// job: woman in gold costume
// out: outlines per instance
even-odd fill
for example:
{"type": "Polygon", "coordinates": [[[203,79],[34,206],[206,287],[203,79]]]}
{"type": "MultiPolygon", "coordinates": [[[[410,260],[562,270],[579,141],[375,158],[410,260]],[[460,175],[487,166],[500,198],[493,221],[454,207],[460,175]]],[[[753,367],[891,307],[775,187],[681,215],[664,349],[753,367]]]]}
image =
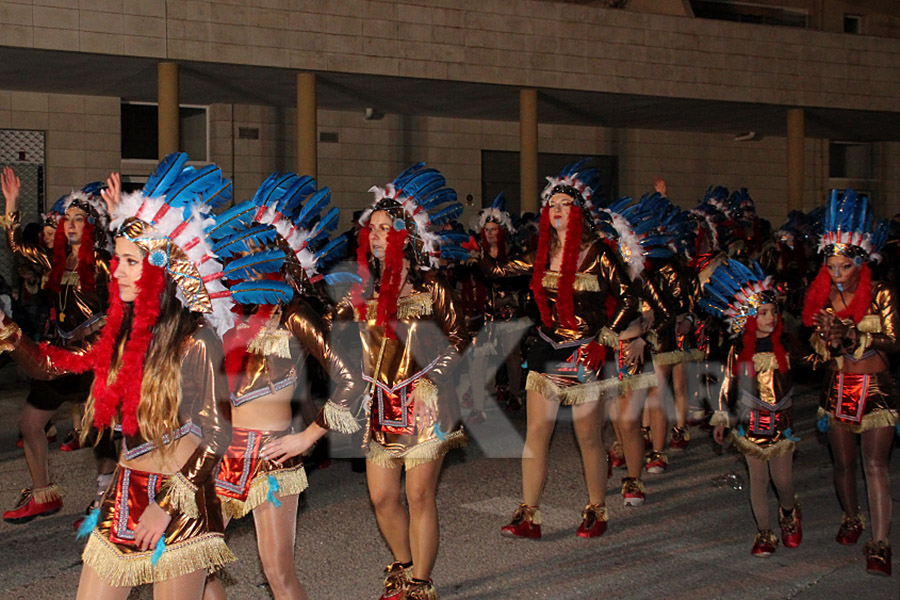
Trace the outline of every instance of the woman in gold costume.
{"type": "Polygon", "coordinates": [[[361,215],[357,260],[362,280],[336,308],[336,319],[359,322],[363,356],[363,378],[367,384],[364,449],[369,492],[379,527],[395,560],[386,568],[382,600],[433,600],[439,597],[430,576],[438,551],[439,527],[436,499],[437,483],[444,455],[450,449],[464,443],[454,379],[452,375],[469,340],[461,305],[438,267],[442,259],[466,258],[469,254],[457,246],[459,234],[439,229],[447,222],[458,217],[463,209],[439,172],[420,163],[405,171],[384,188],[374,187],[375,204],[361,215]],[[401,474],[406,471],[405,493],[409,511],[402,503],[401,474]]]}
{"type": "MultiPolygon", "coordinates": [[[[6,202],[5,226],[10,247],[15,254],[26,258],[43,272],[42,284],[47,293],[50,306],[48,323],[40,338],[56,347],[76,350],[88,346],[95,340],[102,325],[107,303],[107,283],[109,279],[109,259],[106,230],[109,218],[97,184],[91,184],[82,190],[65,196],[58,208],[62,216],[55,233],[52,251],[24,246],[21,242],[18,206],[21,181],[8,166],[2,173],[2,189],[6,202]]],[[[52,381],[37,380],[33,382],[19,421],[32,487],[24,489],[15,508],[3,513],[4,520],[11,523],[25,523],[39,516],[52,514],[62,509],[62,490],[51,481],[48,460],[48,444],[44,429],[55,411],[65,402],[83,403],[91,386],[92,377],[90,373],[64,375],[52,381]]],[[[104,488],[115,463],[115,449],[108,435],[95,448],[95,455],[98,460],[98,487],[104,488]]],[[[73,424],[77,431],[81,419],[74,417],[73,424]]]]}
{"type": "MultiPolygon", "coordinates": [[[[219,215],[209,235],[217,241],[212,250],[226,261],[225,271],[234,300],[244,305],[234,329],[225,336],[225,364],[229,380],[233,437],[215,482],[227,518],[239,518],[253,512],[260,561],[275,600],[299,600],[308,597],[296,574],[294,555],[299,494],[308,486],[301,455],[331,428],[348,434],[360,428],[348,407],[355,404],[361,391],[339,350],[329,340],[329,329],[312,304],[323,305],[324,294],[316,290],[317,282],[331,283],[331,275],[322,275],[317,270],[342,249],[341,244],[328,241],[328,233],[337,222],[338,208],[324,211],[331,195],[327,187],[317,190],[312,177],[275,173],[266,180],[252,200],[238,204],[219,215]],[[298,433],[291,432],[291,402],[308,355],[315,356],[336,383],[335,397],[327,402],[317,420],[298,433]]],[[[211,577],[204,596],[206,600],[225,598],[225,590],[217,579],[211,577]]]]}
{"type": "Polygon", "coordinates": [[[632,360],[632,339],[619,336],[625,331],[639,304],[623,266],[614,251],[593,234],[585,205],[591,198],[600,176],[595,168],[580,169],[584,160],[567,166],[558,177],[551,177],[542,194],[543,202],[537,251],[501,263],[486,255],[481,262],[487,277],[504,277],[529,274],[536,304],[540,310],[539,339],[527,356],[527,431],[522,461],[523,501],[500,532],[509,537],[541,538],[540,502],[547,475],[550,443],[560,405],[572,405],[575,432],[580,447],[589,500],[576,533],[580,537],[597,537],[607,529],[608,514],[605,504],[607,476],[607,464],[601,429],[604,392],[617,392],[620,383],[612,357],[607,359],[607,346],[622,350],[622,360],[630,364],[632,360]]]}
{"type": "Polygon", "coordinates": [[[77,598],[81,599],[124,600],[134,585],[153,583],[155,598],[201,599],[207,572],[234,559],[224,542],[221,507],[214,490],[214,473],[230,439],[230,427],[222,410],[227,410],[228,393],[222,365],[222,347],[219,335],[230,326],[230,296],[217,279],[221,269],[205,239],[206,214],[215,198],[228,198],[230,184],[213,164],[198,171],[185,166],[186,154],[169,156],[151,177],[142,192],[119,197],[119,175],[112,174],[105,194],[116,229],[116,252],[110,289],[111,303],[100,339],[90,348],[74,353],[29,343],[7,327],[4,335],[14,357],[36,376],[93,370],[95,379],[85,413],[85,424],[99,429],[118,428],[123,434],[122,452],[111,483],[101,503],[83,523],[79,533],[88,537],[77,598]]]}
{"type": "Polygon", "coordinates": [[[882,283],[872,281],[869,260],[877,260],[887,234],[887,223],[881,220],[873,226],[868,202],[849,189],[841,196],[834,190],[826,209],[825,230],[820,239],[819,249],[826,261],[807,292],[802,317],[805,324],[816,329],[811,341],[820,359],[828,362],[830,369],[820,408],[819,429],[827,432],[834,459],[834,484],[844,515],[835,540],[844,545],[855,544],[866,524],[858,503],[856,484],[857,447],[861,445],[873,538],[864,547],[868,573],[886,575],[891,574],[891,550],[889,539],[891,508],[889,457],[898,418],[897,395],[889,369],[889,356],[900,350],[899,326],[895,291],[882,283]]]}

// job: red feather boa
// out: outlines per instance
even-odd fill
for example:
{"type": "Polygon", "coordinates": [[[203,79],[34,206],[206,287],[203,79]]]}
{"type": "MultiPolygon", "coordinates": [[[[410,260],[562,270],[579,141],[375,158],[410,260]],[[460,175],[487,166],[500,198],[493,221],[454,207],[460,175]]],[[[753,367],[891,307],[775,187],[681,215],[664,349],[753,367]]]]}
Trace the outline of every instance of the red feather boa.
{"type": "MultiPolygon", "coordinates": [[[[572,206],[569,211],[562,253],[561,275],[559,281],[556,307],[561,326],[570,329],[577,329],[577,323],[574,312],[573,287],[576,275],[583,231],[582,214],[580,207],[572,206]]],[[[544,326],[552,328],[552,318],[543,284],[543,278],[548,266],[550,229],[549,206],[545,206],[541,211],[540,232],[531,286],[544,326]]]]}
{"type": "Polygon", "coordinates": [[[261,305],[258,310],[247,318],[247,326],[243,328],[239,325],[229,330],[224,337],[226,375],[229,379],[230,389],[234,390],[237,383],[236,378],[243,370],[248,354],[247,349],[251,342],[265,325],[278,306],[272,305],[261,305]]]}
{"type": "MultiPolygon", "coordinates": [[[[96,286],[96,279],[94,259],[94,235],[95,229],[93,224],[85,222],[82,235],[82,239],[79,249],[77,268],[81,289],[88,292],[93,292],[96,286]]],[[[54,241],[52,265],[45,288],[54,293],[59,293],[61,289],[61,283],[67,260],[68,239],[65,230],[64,219],[57,226],[54,241]]]]}
{"type": "MultiPolygon", "coordinates": [[[[738,375],[740,367],[746,365],[746,373],[751,377],[755,377],[756,373],[753,361],[753,357],[756,352],[758,325],[756,316],[750,316],[747,321],[742,339],[742,348],[735,365],[733,367],[733,374],[738,375]]],[[[787,374],[789,367],[786,353],[781,340],[783,333],[783,322],[780,316],[771,335],[773,351],[780,371],[787,374]]]]}
{"type": "Polygon", "coordinates": [[[398,300],[403,280],[403,250],[408,237],[408,232],[404,229],[398,230],[392,229],[388,232],[385,258],[382,269],[381,282],[376,313],[376,325],[384,326],[386,339],[396,339],[395,327],[398,309],[398,300]]]}
{"type": "MultiPolygon", "coordinates": [[[[829,300],[831,288],[831,277],[826,264],[823,264],[812,284],[807,291],[802,314],[802,320],[805,326],[813,326],[813,317],[823,309],[829,300]]],[[[872,300],[871,270],[867,263],[861,267],[857,286],[850,303],[841,311],[836,314],[836,318],[843,319],[850,317],[857,325],[867,313],[872,300]]]]}
{"type": "MultiPolygon", "coordinates": [[[[388,232],[385,256],[382,266],[381,282],[376,313],[376,325],[384,326],[386,338],[395,338],[394,325],[397,313],[397,301],[402,283],[402,272],[403,250],[409,234],[405,229],[401,230],[392,229],[388,232]]],[[[367,304],[363,296],[363,291],[370,277],[370,271],[368,267],[370,226],[360,228],[358,240],[357,255],[358,274],[362,280],[351,288],[351,302],[362,320],[367,319],[367,304]]]]}
{"type": "MultiPolygon", "coordinates": [[[[108,381],[114,347],[123,323],[124,311],[116,278],[110,278],[109,289],[110,304],[107,313],[107,320],[99,340],[87,354],[79,355],[44,344],[40,348],[54,363],[63,369],[78,373],[94,370],[94,382],[91,392],[94,403],[94,426],[100,429],[111,426],[120,407],[122,415],[122,430],[127,435],[138,434],[137,410],[140,402],[144,363],[152,337],[152,328],[158,319],[160,308],[160,296],[165,286],[165,276],[162,268],[151,265],[145,257],[140,278],[136,284],[140,291],[134,303],[134,316],[130,333],[121,357],[120,366],[112,383],[108,381]]],[[[118,262],[114,260],[111,266],[113,274],[118,262]]]]}
{"type": "Polygon", "coordinates": [[[549,206],[544,206],[541,212],[538,243],[530,287],[533,293],[535,303],[538,307],[543,325],[552,329],[552,318],[543,284],[543,279],[549,258],[550,221],[549,212],[549,206]]]}

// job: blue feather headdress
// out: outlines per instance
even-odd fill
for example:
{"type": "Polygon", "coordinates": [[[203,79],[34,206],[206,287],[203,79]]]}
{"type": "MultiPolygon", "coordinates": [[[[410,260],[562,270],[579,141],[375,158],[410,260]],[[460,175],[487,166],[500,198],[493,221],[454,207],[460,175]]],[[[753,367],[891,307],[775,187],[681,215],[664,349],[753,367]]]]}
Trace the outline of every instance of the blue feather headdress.
{"type": "Polygon", "coordinates": [[[554,194],[563,193],[572,197],[583,209],[586,204],[591,202],[595,194],[599,193],[602,180],[600,170],[594,167],[582,168],[591,158],[583,158],[564,167],[557,177],[546,177],[548,182],[541,194],[542,204],[546,204],[554,194]]]}
{"type": "Polygon", "coordinates": [[[671,257],[674,253],[671,246],[672,236],[665,231],[665,227],[677,213],[662,211],[672,204],[657,192],[652,195],[645,195],[636,203],[629,197],[623,197],[613,203],[608,207],[595,210],[592,215],[598,230],[604,235],[617,243],[619,253],[626,265],[632,279],[639,277],[644,270],[646,259],[671,257]]]}
{"type": "Polygon", "coordinates": [[[479,235],[487,222],[492,222],[497,224],[508,232],[514,232],[513,224],[510,215],[505,208],[506,201],[502,191],[495,197],[490,207],[479,210],[477,227],[475,229],[479,235]]]}
{"type": "MultiPolygon", "coordinates": [[[[269,176],[260,186],[252,199],[236,205],[220,214],[210,232],[211,237],[217,240],[215,249],[224,256],[229,256],[236,252],[253,253],[266,248],[277,247],[281,249],[283,262],[287,265],[288,280],[300,287],[305,283],[314,284],[322,280],[332,283],[341,278],[340,274],[321,274],[325,267],[342,257],[347,239],[340,237],[330,240],[329,235],[338,225],[339,209],[333,206],[329,208],[331,193],[328,187],[317,189],[315,180],[308,176],[276,172],[269,176]]],[[[264,298],[254,298],[246,294],[236,300],[246,303],[264,304],[264,298]]],[[[273,299],[279,297],[272,289],[263,290],[266,298],[273,299]]]]}
{"type": "Polygon", "coordinates": [[[451,223],[460,217],[463,211],[462,205],[458,202],[455,190],[446,186],[446,178],[436,169],[427,167],[422,162],[409,167],[392,182],[384,187],[373,186],[369,191],[375,194],[373,206],[366,210],[358,221],[361,226],[367,226],[373,212],[385,209],[395,220],[395,227],[405,228],[412,243],[417,264],[423,269],[437,268],[441,258],[463,260],[469,253],[461,247],[457,232],[441,229],[446,224],[451,223]]]}
{"type": "Polygon", "coordinates": [[[112,227],[144,250],[151,264],[165,269],[177,284],[179,301],[190,310],[206,314],[221,337],[233,324],[230,310],[233,304],[229,293],[220,280],[224,276],[222,266],[214,252],[206,231],[214,222],[210,215],[214,207],[231,197],[231,182],[223,177],[220,169],[213,164],[197,169],[186,165],[188,158],[185,153],[174,153],[166,157],[158,166],[141,191],[123,195],[113,214],[112,227]]]}
{"type": "Polygon", "coordinates": [[[838,190],[833,190],[825,209],[823,232],[819,239],[819,252],[824,253],[826,257],[838,255],[854,259],[858,264],[870,260],[877,261],[881,259],[880,251],[887,238],[888,230],[888,223],[885,219],[874,220],[868,200],[858,196],[854,190],[848,189],[840,196],[838,190]]]}
{"type": "Polygon", "coordinates": [[[699,306],[709,313],[729,322],[733,333],[742,333],[748,318],[756,315],[759,307],[764,304],[776,302],[777,298],[771,277],[766,276],[759,264],[751,260],[749,267],[736,260],[727,260],[715,269],[710,278],[703,286],[703,296],[699,301],[699,306]]]}

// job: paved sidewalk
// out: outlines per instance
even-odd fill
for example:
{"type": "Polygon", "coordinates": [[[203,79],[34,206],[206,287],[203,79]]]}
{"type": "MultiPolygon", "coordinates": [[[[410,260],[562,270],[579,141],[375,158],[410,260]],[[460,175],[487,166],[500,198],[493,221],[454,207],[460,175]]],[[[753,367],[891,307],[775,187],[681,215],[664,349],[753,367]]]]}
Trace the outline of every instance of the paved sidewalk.
{"type": "MultiPolygon", "coordinates": [[[[520,500],[520,466],[517,458],[488,458],[484,454],[518,456],[525,413],[489,412],[489,420],[472,431],[469,448],[449,455],[440,484],[441,549],[434,575],[443,599],[686,599],[720,598],[758,600],[792,598],[803,600],[863,597],[867,600],[899,598],[900,577],[884,578],[866,575],[861,545],[844,548],[833,541],[841,513],[832,488],[829,452],[813,432],[815,395],[807,389],[797,396],[797,431],[803,436],[795,463],[795,483],[803,505],[804,543],[796,550],[781,548],[769,559],[752,558],[749,552],[755,530],[750,510],[743,459],[729,450],[717,456],[707,433],[693,428],[694,441],[684,453],[671,453],[668,473],[647,476],[648,502],[642,507],[625,509],[618,493],[619,469],[609,487],[610,529],[601,539],[585,540],[573,536],[587,499],[568,411],[563,409],[553,442],[550,473],[543,505],[545,539],[538,541],[503,539],[498,533],[520,500]],[[734,490],[733,482],[743,482],[744,489],[734,490]]],[[[349,461],[337,459],[329,469],[310,473],[310,488],[301,500],[296,549],[296,567],[311,599],[377,599],[382,568],[392,559],[378,533],[367,497],[364,476],[351,471],[349,461]]],[[[0,523],[0,599],[73,599],[79,576],[81,543],[75,540],[72,522],[88,503],[95,482],[91,451],[60,453],[57,443],[51,446],[51,469],[67,493],[63,512],[19,526],[0,523]]],[[[23,453],[15,448],[15,423],[27,390],[8,366],[0,374],[0,507],[9,508],[27,479],[23,453]]],[[[228,568],[225,577],[229,597],[239,600],[270,599],[257,555],[252,519],[246,518],[231,525],[226,539],[240,561],[228,568]]],[[[894,459],[892,488],[895,505],[900,495],[900,479],[894,459]]],[[[61,435],[70,427],[66,407],[57,416],[61,435]]],[[[130,598],[151,599],[149,589],[134,591],[130,598]]],[[[774,497],[771,522],[776,529],[774,497]]]]}

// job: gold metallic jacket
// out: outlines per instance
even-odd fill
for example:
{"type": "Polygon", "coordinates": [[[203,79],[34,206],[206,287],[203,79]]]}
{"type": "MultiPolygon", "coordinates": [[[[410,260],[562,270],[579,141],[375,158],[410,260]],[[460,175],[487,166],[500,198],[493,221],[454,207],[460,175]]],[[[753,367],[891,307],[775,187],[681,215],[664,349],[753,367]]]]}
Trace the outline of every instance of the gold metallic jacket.
{"type": "MultiPolygon", "coordinates": [[[[51,254],[49,250],[40,246],[34,246],[24,243],[20,221],[20,213],[17,211],[10,214],[5,221],[5,229],[10,250],[15,256],[28,264],[31,270],[35,272],[42,284],[51,267],[51,254]]],[[[29,290],[34,294],[38,290],[29,290]]]]}
{"type": "MultiPolygon", "coordinates": [[[[887,363],[889,355],[897,353],[900,348],[900,316],[898,312],[897,299],[895,290],[880,282],[872,282],[872,301],[866,314],[856,326],[859,333],[859,343],[849,356],[856,360],[873,351],[879,352],[887,363]]],[[[828,344],[814,333],[810,340],[820,362],[834,359],[836,368],[840,370],[846,357],[833,354],[828,344]]],[[[852,325],[852,320],[848,318],[842,322],[852,325]]],[[[831,305],[826,305],[825,310],[832,311],[831,305]]]]}
{"type": "MultiPolygon", "coordinates": [[[[592,241],[588,247],[575,278],[573,294],[574,310],[577,326],[574,330],[561,327],[557,307],[558,283],[561,277],[561,272],[546,270],[543,280],[552,319],[552,328],[541,325],[542,331],[557,342],[567,342],[599,336],[605,329],[616,335],[602,335],[600,341],[609,345],[613,344],[615,336],[627,328],[641,306],[639,286],[631,283],[624,267],[614,251],[599,241],[592,241]],[[616,301],[616,308],[611,318],[607,318],[607,307],[606,300],[611,295],[616,301]]],[[[488,256],[480,260],[480,267],[487,277],[494,278],[528,275],[533,271],[536,251],[532,251],[518,258],[513,258],[502,264],[488,256]]]]}
{"type": "Polygon", "coordinates": [[[399,455],[420,444],[441,440],[443,435],[459,431],[460,411],[452,375],[469,341],[469,334],[465,325],[465,316],[457,299],[444,276],[433,271],[423,272],[423,282],[414,285],[411,295],[399,298],[395,338],[385,338],[384,327],[375,325],[377,305],[377,298],[370,299],[367,304],[367,315],[359,315],[348,296],[336,306],[335,319],[359,322],[363,361],[363,378],[369,383],[366,432],[374,436],[374,441],[395,455],[399,455]],[[436,413],[435,422],[421,426],[412,422],[416,407],[406,398],[410,385],[415,391],[415,401],[424,403],[436,413]],[[398,423],[392,428],[388,423],[398,423]]]}
{"type": "Polygon", "coordinates": [[[657,353],[673,352],[678,348],[675,326],[677,318],[693,312],[695,300],[699,295],[699,282],[695,274],[683,264],[679,258],[654,259],[652,268],[644,271],[643,276],[647,283],[645,289],[649,290],[648,296],[654,312],[654,322],[651,327],[655,340],[653,351],[657,353]]]}
{"type": "Polygon", "coordinates": [[[351,411],[362,393],[362,382],[354,378],[341,350],[330,342],[328,326],[319,314],[304,300],[297,298],[273,316],[277,321],[273,328],[264,327],[250,345],[240,373],[229,373],[232,382],[231,403],[238,406],[296,384],[298,371],[302,368],[308,355],[314,356],[324,368],[336,385],[333,396],[319,414],[316,421],[322,427],[348,433],[355,429],[351,411]]]}

